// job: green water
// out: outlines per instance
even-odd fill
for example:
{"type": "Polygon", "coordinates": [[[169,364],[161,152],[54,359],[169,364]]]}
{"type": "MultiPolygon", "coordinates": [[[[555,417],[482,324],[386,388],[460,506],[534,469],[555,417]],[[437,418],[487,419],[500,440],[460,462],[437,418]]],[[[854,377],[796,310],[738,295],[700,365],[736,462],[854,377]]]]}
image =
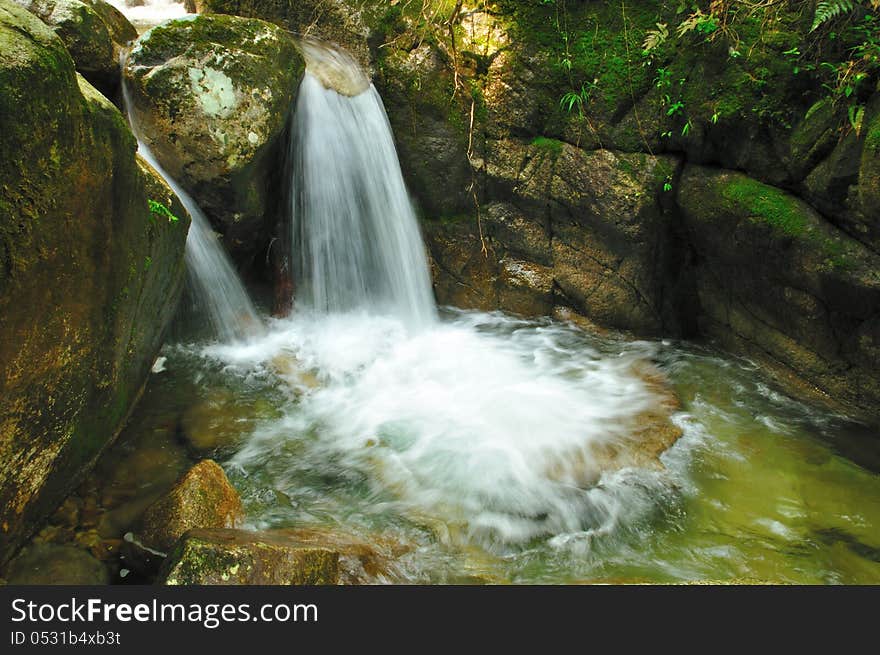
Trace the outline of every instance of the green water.
{"type": "Polygon", "coordinates": [[[685,434],[662,458],[665,470],[623,470],[600,480],[599,491],[620,506],[611,527],[546,535],[516,543],[488,543],[470,538],[462,522],[403,503],[369,465],[358,467],[316,445],[323,439],[320,424],[298,422],[297,409],[308,389],[294,387],[268,369],[241,369],[201,355],[195,347],[166,346],[166,370],[153,375],[147,392],[117,450],[137,439],[148,444],[150,424],[176,425],[177,448],[186,443],[186,432],[202,430],[220,435],[216,445],[187,446],[190,457],[212,456],[222,463],[244,499],[250,528],[319,526],[353,534],[365,540],[397,540],[409,550],[386,572],[385,581],[428,583],[526,583],[740,581],[849,584],[880,583],[880,435],[864,426],[787,397],[753,364],[698,345],[661,342],[624,342],[569,330],[569,347],[592,347],[605,357],[623,351],[643,352],[667,376],[682,404],[674,419],[685,434]],[[261,455],[242,459],[239,454],[245,447],[261,455]]]}

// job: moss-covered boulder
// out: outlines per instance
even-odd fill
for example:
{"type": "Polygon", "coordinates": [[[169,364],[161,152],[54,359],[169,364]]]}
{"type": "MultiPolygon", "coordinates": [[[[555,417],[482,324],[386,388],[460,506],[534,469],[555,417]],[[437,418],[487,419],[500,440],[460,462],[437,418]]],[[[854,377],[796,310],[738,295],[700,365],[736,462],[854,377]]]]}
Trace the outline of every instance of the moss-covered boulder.
{"type": "Polygon", "coordinates": [[[275,228],[278,198],[282,196],[277,163],[282,160],[285,146],[281,138],[303,69],[303,61],[285,31],[270,23],[230,16],[202,16],[165,22],[142,35],[133,47],[124,72],[133,98],[133,110],[142,133],[165,169],[189,191],[225,238],[225,244],[239,262],[246,261],[267,245],[275,228]]]}
{"type": "Polygon", "coordinates": [[[187,531],[194,528],[231,528],[242,519],[243,511],[239,495],[229,482],[222,468],[211,460],[203,460],[186,472],[169,492],[149,507],[143,515],[139,532],[140,541],[149,548],[167,553],[179,538],[187,531]]]}
{"type": "Polygon", "coordinates": [[[370,58],[367,40],[369,31],[361,18],[359,6],[346,0],[298,0],[294,2],[287,0],[187,0],[187,10],[205,14],[223,14],[262,19],[275,23],[298,35],[309,36],[341,46],[349,52],[367,71],[370,67],[370,58]]]}
{"type": "Polygon", "coordinates": [[[880,256],[826,221],[801,200],[777,188],[765,185],[740,173],[688,165],[681,179],[678,197],[690,239],[698,256],[694,274],[698,290],[703,330],[732,347],[758,355],[783,367],[836,399],[875,415],[880,395],[880,256]]]}
{"type": "Polygon", "coordinates": [[[18,4],[29,10],[50,26],[64,43],[75,63],[77,70],[105,94],[112,97],[118,89],[120,74],[120,54],[127,43],[137,38],[137,32],[121,12],[103,0],[13,0],[18,4]]]}
{"type": "Polygon", "coordinates": [[[143,386],[175,308],[183,277],[183,255],[189,218],[177,207],[178,222],[151,213],[148,200],[168,202],[167,189],[136,161],[136,143],[119,111],[75,71],[73,62],[61,40],[38,18],[6,0],[0,0],[0,362],[0,561],[5,560],[75,486],[103,448],[112,441],[143,386]]]}
{"type": "Polygon", "coordinates": [[[328,548],[299,542],[283,534],[224,529],[193,530],[185,534],[167,558],[160,574],[160,581],[168,585],[317,585],[337,584],[339,577],[339,553],[328,548]]]}

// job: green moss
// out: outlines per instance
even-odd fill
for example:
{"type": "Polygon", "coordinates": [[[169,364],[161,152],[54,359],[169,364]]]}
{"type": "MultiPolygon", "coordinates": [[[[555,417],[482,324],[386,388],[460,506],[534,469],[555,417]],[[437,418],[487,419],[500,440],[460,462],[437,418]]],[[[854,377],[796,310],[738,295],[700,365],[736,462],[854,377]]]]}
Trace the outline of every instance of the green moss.
{"type": "Polygon", "coordinates": [[[459,224],[471,221],[473,220],[473,215],[465,213],[443,215],[433,218],[428,217],[428,220],[432,220],[445,225],[454,224],[459,224]]]}
{"type": "MultiPolygon", "coordinates": [[[[650,86],[654,72],[641,60],[641,45],[646,30],[651,28],[670,11],[664,2],[628,3],[623,11],[620,3],[550,3],[501,1],[498,5],[503,13],[512,18],[512,37],[550,55],[550,69],[531,72],[546,77],[546,84],[557,91],[556,104],[566,91],[580,92],[583,87],[589,91],[590,113],[600,112],[609,117],[630,104],[650,86]]],[[[564,111],[557,106],[553,108],[556,113],[564,111]]]]}
{"type": "Polygon", "coordinates": [[[738,177],[724,188],[723,196],[739,208],[747,211],[750,218],[760,220],[785,233],[792,236],[799,236],[805,232],[807,224],[805,216],[795,199],[779,189],[766,185],[747,177],[738,177]]]}
{"type": "Polygon", "coordinates": [[[867,133],[865,139],[865,143],[864,147],[869,151],[880,154],[880,117],[873,122],[873,123],[867,133]]]}
{"type": "Polygon", "coordinates": [[[564,144],[562,141],[555,139],[542,136],[538,136],[532,140],[531,145],[536,147],[550,155],[557,156],[561,154],[564,144]]]}

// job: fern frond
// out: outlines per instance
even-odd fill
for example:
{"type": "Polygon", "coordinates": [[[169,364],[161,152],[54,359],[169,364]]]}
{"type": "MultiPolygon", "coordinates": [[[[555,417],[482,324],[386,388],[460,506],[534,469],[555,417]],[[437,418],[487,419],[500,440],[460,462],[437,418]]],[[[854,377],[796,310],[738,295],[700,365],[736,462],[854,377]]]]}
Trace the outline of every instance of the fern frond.
{"type": "Polygon", "coordinates": [[[856,3],[852,0],[830,0],[828,1],[822,1],[818,2],[812,26],[810,32],[814,31],[827,22],[845,13],[853,12],[856,3]]]}

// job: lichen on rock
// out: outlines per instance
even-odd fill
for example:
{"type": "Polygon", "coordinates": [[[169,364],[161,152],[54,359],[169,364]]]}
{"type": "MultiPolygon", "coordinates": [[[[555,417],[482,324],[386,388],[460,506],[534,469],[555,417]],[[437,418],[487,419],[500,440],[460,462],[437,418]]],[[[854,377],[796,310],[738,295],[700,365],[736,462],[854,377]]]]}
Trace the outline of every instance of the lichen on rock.
{"type": "Polygon", "coordinates": [[[304,64],[290,37],[279,27],[263,21],[229,16],[201,16],[169,21],[146,32],[134,43],[124,71],[134,102],[133,110],[144,137],[166,170],[190,192],[225,239],[225,245],[239,263],[246,263],[268,244],[275,226],[276,197],[281,189],[272,186],[278,161],[283,157],[285,127],[304,64]]]}

